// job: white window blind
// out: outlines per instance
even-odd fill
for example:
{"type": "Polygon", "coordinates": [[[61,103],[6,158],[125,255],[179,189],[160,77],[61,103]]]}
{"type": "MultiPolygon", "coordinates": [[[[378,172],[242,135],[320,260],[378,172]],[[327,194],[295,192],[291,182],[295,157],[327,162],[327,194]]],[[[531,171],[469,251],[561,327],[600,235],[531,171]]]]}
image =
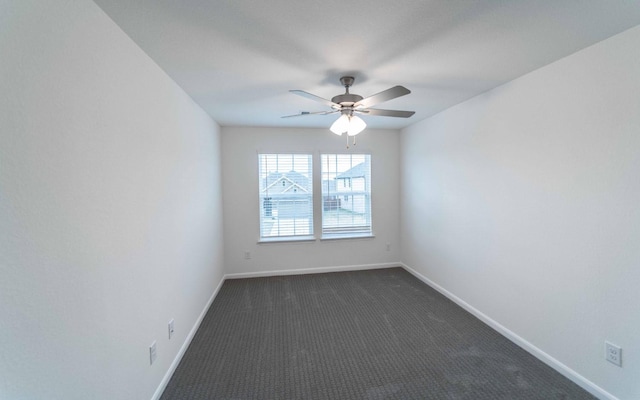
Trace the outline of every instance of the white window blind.
{"type": "Polygon", "coordinates": [[[334,236],[338,237],[372,235],[371,212],[371,165],[370,154],[321,154],[322,196],[323,209],[322,214],[322,231],[323,237],[334,236]]]}
{"type": "Polygon", "coordinates": [[[312,156],[308,154],[259,154],[259,189],[260,211],[260,238],[281,238],[305,236],[313,236],[312,160],[312,156]]]}

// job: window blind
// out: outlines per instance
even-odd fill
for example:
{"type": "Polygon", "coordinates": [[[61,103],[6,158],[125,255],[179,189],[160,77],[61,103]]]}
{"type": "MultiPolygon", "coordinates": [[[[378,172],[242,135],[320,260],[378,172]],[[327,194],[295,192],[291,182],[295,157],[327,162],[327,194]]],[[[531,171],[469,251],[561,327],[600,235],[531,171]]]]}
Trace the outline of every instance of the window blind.
{"type": "Polygon", "coordinates": [[[367,154],[321,154],[322,200],[322,231],[323,237],[334,236],[338,237],[372,235],[371,211],[371,156],[367,154]]]}
{"type": "Polygon", "coordinates": [[[283,238],[313,235],[312,155],[308,154],[259,154],[259,172],[260,234],[261,238],[283,238]]]}

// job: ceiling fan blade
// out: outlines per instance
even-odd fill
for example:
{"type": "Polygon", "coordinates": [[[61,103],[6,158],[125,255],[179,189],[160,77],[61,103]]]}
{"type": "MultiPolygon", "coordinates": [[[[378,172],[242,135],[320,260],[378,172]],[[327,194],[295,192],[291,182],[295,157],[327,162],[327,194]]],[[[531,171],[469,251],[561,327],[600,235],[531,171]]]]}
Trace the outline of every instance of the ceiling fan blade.
{"type": "Polygon", "coordinates": [[[334,108],[338,108],[342,107],[338,104],[331,101],[301,90],[290,90],[290,92],[307,98],[324,104],[330,107],[334,108]]]}
{"type": "Polygon", "coordinates": [[[366,115],[385,116],[392,117],[409,118],[416,113],[413,111],[390,110],[380,109],[375,109],[369,108],[367,109],[354,110],[357,112],[365,113],[366,115]]]}
{"type": "Polygon", "coordinates": [[[280,118],[288,118],[301,116],[310,115],[326,115],[335,113],[339,112],[338,110],[334,110],[332,111],[308,112],[304,111],[298,114],[283,116],[280,118]]]}
{"type": "Polygon", "coordinates": [[[357,102],[352,106],[355,107],[367,108],[382,102],[386,101],[409,94],[412,91],[402,86],[394,86],[394,87],[368,97],[357,102]]]}

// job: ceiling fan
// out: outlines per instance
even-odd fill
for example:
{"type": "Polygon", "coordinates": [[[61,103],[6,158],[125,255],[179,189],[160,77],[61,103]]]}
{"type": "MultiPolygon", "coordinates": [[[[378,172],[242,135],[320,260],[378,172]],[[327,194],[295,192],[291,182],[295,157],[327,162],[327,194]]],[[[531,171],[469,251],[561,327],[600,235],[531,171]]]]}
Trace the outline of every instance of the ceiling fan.
{"type": "Polygon", "coordinates": [[[334,96],[331,101],[302,90],[290,90],[290,92],[310,99],[321,103],[331,107],[331,111],[308,112],[304,111],[299,114],[284,116],[281,118],[286,118],[309,115],[325,115],[329,114],[340,113],[341,115],[332,125],[330,130],[339,136],[346,132],[348,136],[354,136],[361,132],[367,125],[357,114],[406,118],[410,117],[416,112],[412,111],[389,110],[372,108],[370,107],[389,100],[409,94],[411,91],[402,86],[395,86],[381,92],[365,98],[359,95],[349,93],[349,89],[353,84],[355,79],[351,76],[344,76],[339,79],[341,83],[345,88],[345,93],[334,96]]]}

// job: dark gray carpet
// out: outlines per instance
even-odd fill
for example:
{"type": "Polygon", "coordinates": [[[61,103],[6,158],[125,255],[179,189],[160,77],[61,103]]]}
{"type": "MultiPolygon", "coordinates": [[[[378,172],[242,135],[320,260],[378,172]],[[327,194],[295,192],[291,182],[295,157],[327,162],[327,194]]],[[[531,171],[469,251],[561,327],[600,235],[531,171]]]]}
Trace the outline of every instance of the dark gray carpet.
{"type": "Polygon", "coordinates": [[[520,348],[401,268],[376,270],[233,280],[224,283],[163,395],[161,400],[232,399],[459,399],[487,400],[508,399],[595,399],[591,395],[520,348]]]}

